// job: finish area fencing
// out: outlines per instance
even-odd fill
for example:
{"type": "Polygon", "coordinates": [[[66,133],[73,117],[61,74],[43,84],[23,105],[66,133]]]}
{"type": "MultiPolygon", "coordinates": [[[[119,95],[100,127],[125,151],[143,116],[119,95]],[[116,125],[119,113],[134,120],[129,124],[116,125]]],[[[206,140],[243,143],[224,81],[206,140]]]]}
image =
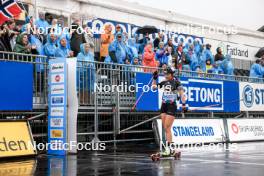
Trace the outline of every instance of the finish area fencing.
{"type": "MultiPolygon", "coordinates": [[[[145,112],[140,112],[131,110],[136,102],[136,91],[116,91],[118,85],[125,87],[136,84],[136,78],[137,74],[144,72],[152,73],[155,69],[162,73],[161,69],[131,65],[111,64],[97,62],[77,61],[77,91],[79,107],[77,120],[78,142],[88,142],[97,137],[102,141],[108,142],[142,140],[153,140],[154,137],[152,129],[152,122],[148,120],[159,114],[157,111],[145,112]],[[106,92],[106,88],[112,90],[106,92]]],[[[47,58],[46,56],[19,54],[20,53],[0,52],[0,62],[15,62],[33,64],[33,70],[32,74],[33,78],[33,111],[0,111],[0,119],[28,119],[30,123],[35,140],[41,142],[46,141],[47,137],[48,95],[48,77],[49,69],[48,60],[54,58],[47,58]]],[[[209,74],[186,71],[176,71],[175,76],[193,78],[200,78],[237,81],[242,82],[263,82],[262,79],[251,78],[240,76],[221,75],[209,74]]],[[[180,113],[176,114],[180,118],[221,118],[244,117],[251,117],[255,118],[262,117],[262,114],[258,112],[226,113],[191,112],[184,115],[180,113]]]]}

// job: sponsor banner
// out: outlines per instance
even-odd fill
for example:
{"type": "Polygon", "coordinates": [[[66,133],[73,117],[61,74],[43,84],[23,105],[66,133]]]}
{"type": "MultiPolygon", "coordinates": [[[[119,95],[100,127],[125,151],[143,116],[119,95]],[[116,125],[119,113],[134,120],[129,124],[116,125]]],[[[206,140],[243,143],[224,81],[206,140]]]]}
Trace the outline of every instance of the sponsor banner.
{"type": "Polygon", "coordinates": [[[62,74],[52,74],[51,79],[51,83],[53,84],[57,84],[55,83],[59,84],[64,83],[64,76],[66,75],[62,74]]]}
{"type": "Polygon", "coordinates": [[[241,82],[239,83],[240,95],[240,100],[241,98],[240,106],[240,110],[243,111],[263,111],[264,107],[264,84],[250,83],[245,82],[241,82]]]}
{"type": "MultiPolygon", "coordinates": [[[[223,142],[225,138],[225,133],[223,121],[222,119],[175,119],[174,123],[173,123],[171,131],[172,133],[172,141],[176,144],[187,144],[204,143],[223,142]]],[[[157,121],[159,137],[163,141],[165,133],[163,129],[162,128],[162,123],[161,119],[158,119],[157,121]]]]}
{"type": "Polygon", "coordinates": [[[232,142],[239,141],[264,140],[264,119],[227,119],[228,132],[230,141],[232,142]]]}
{"type": "Polygon", "coordinates": [[[29,63],[8,62],[0,61],[0,111],[31,111],[33,107],[33,65],[29,63]]]}
{"type": "Polygon", "coordinates": [[[208,43],[212,45],[211,51],[215,54],[216,54],[216,49],[219,47],[221,47],[224,55],[228,54],[231,55],[231,58],[239,59],[244,60],[248,60],[252,61],[255,57],[255,54],[258,52],[259,48],[255,47],[248,46],[240,44],[238,44],[227,42],[219,41],[217,40],[207,39],[205,37],[204,42],[206,44],[208,43]]]}
{"type": "Polygon", "coordinates": [[[51,96],[51,105],[64,105],[64,96],[51,96]]]}
{"type": "Polygon", "coordinates": [[[53,127],[63,127],[64,123],[63,125],[63,118],[50,118],[50,126],[53,127]]]}
{"type": "Polygon", "coordinates": [[[48,142],[52,145],[50,145],[48,150],[48,154],[59,155],[65,155],[66,153],[61,146],[65,143],[67,142],[67,128],[66,124],[67,120],[67,101],[66,103],[67,97],[67,68],[66,70],[67,65],[66,60],[63,58],[58,58],[60,59],[56,59],[50,60],[49,65],[49,97],[49,105],[48,128],[48,142]],[[59,143],[56,141],[60,141],[59,143]]]}
{"type": "MultiPolygon", "coordinates": [[[[132,24],[115,21],[104,19],[99,18],[89,22],[88,23],[88,27],[91,28],[94,33],[94,37],[96,38],[100,38],[100,34],[104,33],[104,27],[106,24],[110,24],[112,27],[112,32],[115,33],[116,31],[115,27],[118,25],[120,26],[122,31],[127,33],[129,37],[134,37],[134,35],[139,26],[132,24]]],[[[197,41],[202,44],[204,39],[201,37],[194,36],[190,35],[177,33],[176,31],[171,31],[164,35],[164,42],[167,43],[168,39],[168,38],[172,38],[173,40],[174,45],[176,46],[181,42],[184,44],[189,43],[193,43],[193,41],[197,41]]],[[[152,40],[154,40],[157,34],[154,34],[149,36],[152,40]]]]}
{"type": "MultiPolygon", "coordinates": [[[[187,100],[187,104],[189,109],[195,111],[202,111],[225,112],[239,112],[239,87],[237,82],[231,81],[223,81],[207,79],[191,78],[181,77],[180,80],[184,89],[187,100]],[[229,88],[232,87],[232,89],[229,88]]],[[[144,93],[139,102],[137,106],[137,111],[156,111],[160,109],[163,92],[162,89],[158,91],[151,91],[144,93]]],[[[144,88],[148,83],[152,75],[143,73],[137,73],[136,77],[136,81],[138,85],[138,90],[136,96],[138,99],[142,93],[145,89],[144,88]]],[[[160,76],[159,81],[164,80],[164,77],[160,76]]],[[[178,110],[180,107],[182,102],[178,102],[178,110]]]]}
{"type": "Polygon", "coordinates": [[[29,176],[34,174],[36,170],[37,165],[37,161],[34,159],[26,159],[23,163],[20,161],[10,161],[6,160],[0,164],[0,176],[29,176]]]}
{"type": "Polygon", "coordinates": [[[52,85],[51,88],[51,94],[54,94],[52,95],[57,94],[64,94],[64,86],[62,85],[52,85]]]}
{"type": "Polygon", "coordinates": [[[35,152],[33,142],[31,130],[29,128],[27,121],[1,121],[0,124],[0,158],[5,157],[14,157],[21,156],[34,155],[37,153],[35,152]]]}
{"type": "Polygon", "coordinates": [[[64,107],[51,107],[50,110],[50,115],[54,117],[59,116],[64,116],[64,107]]]}
{"type": "Polygon", "coordinates": [[[62,63],[53,63],[55,64],[51,64],[50,69],[51,67],[51,73],[59,73],[64,72],[64,64],[62,63]]]}

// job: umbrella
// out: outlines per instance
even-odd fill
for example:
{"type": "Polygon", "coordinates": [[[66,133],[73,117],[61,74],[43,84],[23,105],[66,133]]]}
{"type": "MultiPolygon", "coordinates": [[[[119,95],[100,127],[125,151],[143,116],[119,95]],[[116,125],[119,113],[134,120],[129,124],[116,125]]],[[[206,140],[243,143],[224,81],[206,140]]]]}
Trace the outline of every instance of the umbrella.
{"type": "Polygon", "coordinates": [[[256,53],[255,57],[261,58],[264,54],[264,46],[262,49],[261,47],[257,53],[256,53]]]}
{"type": "Polygon", "coordinates": [[[152,26],[142,26],[144,27],[139,27],[136,32],[138,34],[147,34],[145,33],[151,34],[159,32],[159,31],[156,27],[152,26]]]}

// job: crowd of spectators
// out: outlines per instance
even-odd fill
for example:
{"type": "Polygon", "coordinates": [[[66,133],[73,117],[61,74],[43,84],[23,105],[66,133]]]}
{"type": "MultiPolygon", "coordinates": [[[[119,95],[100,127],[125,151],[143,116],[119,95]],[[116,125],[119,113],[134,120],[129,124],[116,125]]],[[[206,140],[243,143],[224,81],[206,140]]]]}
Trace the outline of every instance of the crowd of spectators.
{"type": "MultiPolygon", "coordinates": [[[[39,19],[35,21],[32,17],[27,17],[24,25],[16,25],[15,21],[11,20],[2,25],[0,31],[0,51],[14,52],[28,54],[36,54],[48,56],[48,58],[57,57],[65,57],[63,58],[75,57],[83,61],[96,61],[108,63],[113,63],[151,67],[158,68],[164,68],[169,67],[188,71],[192,71],[200,73],[208,73],[233,75],[234,69],[230,56],[223,54],[221,48],[217,48],[215,57],[212,53],[210,44],[204,45],[196,41],[192,43],[180,43],[176,46],[171,38],[164,42],[164,35],[161,31],[155,36],[158,36],[152,41],[147,33],[141,38],[136,34],[131,38],[126,32],[122,31],[121,26],[117,25],[114,33],[111,25],[106,24],[100,38],[100,56],[95,59],[94,54],[94,45],[93,34],[87,26],[82,26],[81,21],[77,19],[73,21],[70,28],[66,28],[63,24],[56,19],[46,20],[44,13],[39,13],[39,19]]],[[[258,60],[252,67],[250,76],[263,77],[263,61],[258,60]]],[[[153,71],[150,69],[143,69],[144,72],[153,71]]]]}

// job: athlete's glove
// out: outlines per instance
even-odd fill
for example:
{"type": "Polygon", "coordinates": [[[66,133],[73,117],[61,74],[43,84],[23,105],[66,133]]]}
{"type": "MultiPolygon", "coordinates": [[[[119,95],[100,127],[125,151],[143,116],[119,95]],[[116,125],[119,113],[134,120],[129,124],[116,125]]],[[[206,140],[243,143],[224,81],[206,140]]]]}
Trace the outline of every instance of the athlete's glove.
{"type": "Polygon", "coordinates": [[[158,71],[155,71],[153,74],[153,79],[156,80],[157,80],[159,75],[158,76],[158,71]]]}
{"type": "Polygon", "coordinates": [[[186,104],[182,104],[182,113],[187,113],[187,109],[186,104]]]}

